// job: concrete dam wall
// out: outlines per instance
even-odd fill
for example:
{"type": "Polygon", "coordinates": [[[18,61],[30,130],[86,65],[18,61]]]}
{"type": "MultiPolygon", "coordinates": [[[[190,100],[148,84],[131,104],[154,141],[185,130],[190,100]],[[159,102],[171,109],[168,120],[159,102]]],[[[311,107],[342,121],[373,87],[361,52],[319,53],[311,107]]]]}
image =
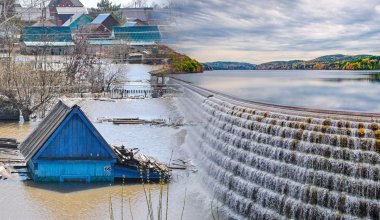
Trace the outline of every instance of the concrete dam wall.
{"type": "Polygon", "coordinates": [[[177,84],[181,84],[184,90],[184,97],[178,100],[186,119],[195,125],[189,127],[189,138],[193,144],[189,151],[193,152],[205,183],[211,193],[222,205],[221,209],[228,219],[357,219],[361,218],[380,219],[380,115],[374,114],[325,111],[272,105],[243,101],[174,80],[177,84]]]}

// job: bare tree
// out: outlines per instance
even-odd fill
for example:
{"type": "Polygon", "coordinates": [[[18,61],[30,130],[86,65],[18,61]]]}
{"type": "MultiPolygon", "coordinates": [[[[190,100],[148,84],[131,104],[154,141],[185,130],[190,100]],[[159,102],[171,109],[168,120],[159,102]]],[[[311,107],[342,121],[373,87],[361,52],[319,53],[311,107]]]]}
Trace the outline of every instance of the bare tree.
{"type": "Polygon", "coordinates": [[[1,68],[0,75],[2,79],[5,76],[10,78],[10,83],[6,87],[2,87],[0,91],[1,93],[11,99],[14,103],[23,113],[26,120],[28,120],[30,114],[39,109],[43,118],[44,117],[47,107],[52,100],[59,95],[59,91],[62,80],[55,72],[45,68],[35,68],[34,63],[20,63],[12,62],[9,69],[1,68]]]}
{"type": "Polygon", "coordinates": [[[13,15],[15,11],[15,0],[1,0],[0,3],[0,9],[1,9],[0,13],[1,17],[0,16],[0,21],[4,21],[13,16],[13,15]]]}
{"type": "Polygon", "coordinates": [[[20,33],[22,28],[22,24],[19,18],[13,18],[8,22],[4,24],[1,28],[1,32],[2,32],[0,39],[0,44],[3,45],[3,52],[7,53],[8,57],[11,58],[12,53],[14,53],[19,40],[18,37],[20,33]]]}
{"type": "Polygon", "coordinates": [[[133,0],[129,3],[128,7],[135,8],[143,8],[148,6],[148,0],[133,0]]]}
{"type": "Polygon", "coordinates": [[[120,65],[116,66],[104,66],[102,70],[103,74],[103,78],[104,88],[105,91],[110,91],[112,86],[115,86],[121,83],[124,79],[124,73],[126,72],[125,67],[125,65],[120,65]]]}
{"type": "Polygon", "coordinates": [[[82,33],[76,35],[75,41],[75,45],[72,52],[66,54],[65,66],[64,71],[66,73],[67,83],[71,86],[75,81],[76,76],[79,72],[84,75],[89,75],[89,71],[93,71],[94,65],[98,62],[96,58],[88,52],[89,50],[89,45],[88,40],[86,34],[80,34],[82,33]]]}

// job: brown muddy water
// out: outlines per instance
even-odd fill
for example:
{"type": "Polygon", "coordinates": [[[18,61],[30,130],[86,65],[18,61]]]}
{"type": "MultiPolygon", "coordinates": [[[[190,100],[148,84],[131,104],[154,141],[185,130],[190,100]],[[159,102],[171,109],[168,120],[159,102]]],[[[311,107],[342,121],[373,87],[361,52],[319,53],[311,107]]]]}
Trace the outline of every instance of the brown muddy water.
{"type": "MultiPolygon", "coordinates": [[[[147,219],[148,209],[145,192],[151,192],[154,216],[157,220],[160,188],[160,184],[153,184],[145,185],[145,191],[142,183],[131,183],[127,182],[124,186],[120,183],[110,184],[53,183],[47,184],[37,184],[30,181],[22,181],[14,179],[0,180],[0,219],[110,219],[110,199],[111,197],[114,219],[130,219],[147,219]]],[[[144,153],[155,157],[168,163],[173,151],[173,159],[188,159],[184,152],[186,133],[186,127],[175,128],[166,126],[136,125],[114,125],[109,122],[98,123],[98,118],[117,117],[139,117],[143,119],[167,119],[178,114],[172,98],[164,98],[160,99],[128,100],[118,100],[114,102],[106,102],[90,100],[80,101],[82,108],[96,127],[108,142],[112,144],[123,144],[129,147],[138,147],[144,153]]],[[[180,219],[183,211],[183,219],[212,219],[208,197],[201,187],[199,173],[178,170],[173,172],[173,178],[170,184],[164,186],[163,207],[163,213],[165,217],[167,187],[169,187],[168,219],[180,219]]],[[[15,123],[0,123],[0,136],[16,138],[21,141],[37,126],[39,122],[29,122],[22,125],[15,123]]]]}

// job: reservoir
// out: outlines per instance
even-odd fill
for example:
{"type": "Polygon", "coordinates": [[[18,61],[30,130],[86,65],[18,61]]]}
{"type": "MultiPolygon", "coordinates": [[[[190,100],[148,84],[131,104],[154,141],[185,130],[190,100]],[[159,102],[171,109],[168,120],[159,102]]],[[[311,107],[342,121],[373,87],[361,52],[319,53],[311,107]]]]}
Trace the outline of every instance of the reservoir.
{"type": "Polygon", "coordinates": [[[347,71],[291,70],[287,71],[279,70],[256,70],[254,71],[207,71],[201,74],[176,75],[175,77],[201,87],[216,91],[246,100],[282,105],[332,110],[354,111],[380,113],[380,99],[379,95],[380,87],[380,71],[347,71]]]}

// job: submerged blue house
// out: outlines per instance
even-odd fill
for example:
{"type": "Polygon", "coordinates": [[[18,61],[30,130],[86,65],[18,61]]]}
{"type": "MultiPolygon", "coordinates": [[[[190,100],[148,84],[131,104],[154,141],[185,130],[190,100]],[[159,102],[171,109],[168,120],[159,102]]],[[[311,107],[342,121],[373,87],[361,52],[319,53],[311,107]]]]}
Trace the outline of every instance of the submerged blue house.
{"type": "Polygon", "coordinates": [[[35,182],[63,182],[68,181],[105,182],[110,182],[114,181],[114,169],[117,158],[113,150],[82,111],[79,106],[75,105],[71,106],[60,101],[51,112],[31,134],[27,138],[19,147],[27,162],[27,165],[32,177],[35,182]]]}

